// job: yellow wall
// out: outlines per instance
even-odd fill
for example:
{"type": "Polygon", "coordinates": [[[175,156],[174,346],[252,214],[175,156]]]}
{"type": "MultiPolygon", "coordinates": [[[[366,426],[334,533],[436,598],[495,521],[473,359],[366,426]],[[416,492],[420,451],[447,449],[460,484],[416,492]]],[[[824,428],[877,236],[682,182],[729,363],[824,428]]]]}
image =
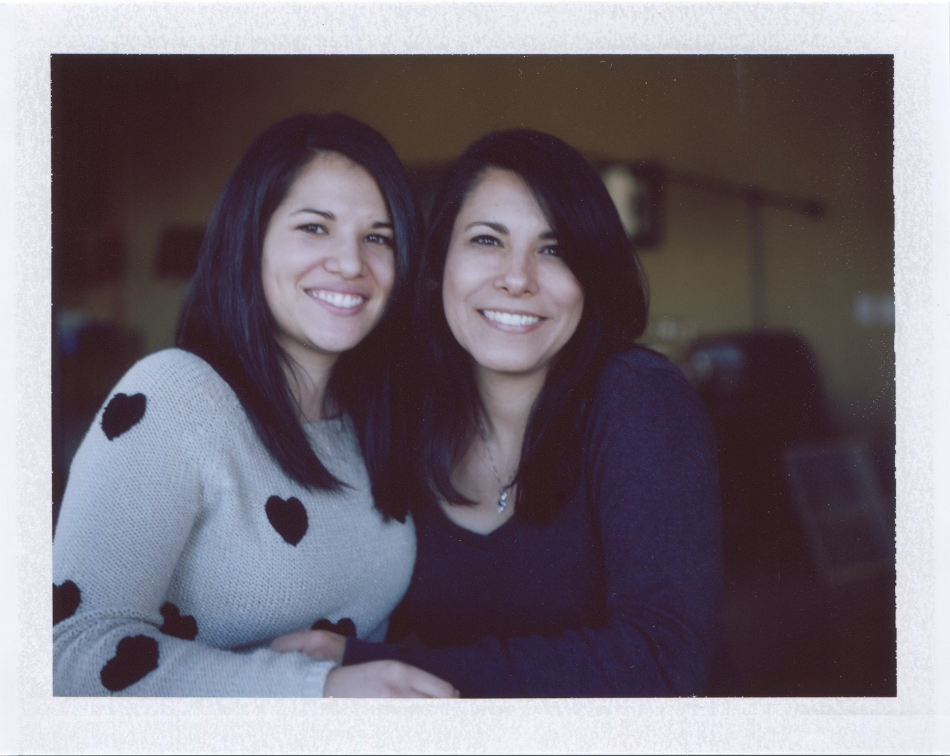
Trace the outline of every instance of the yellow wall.
{"type": "MultiPolygon", "coordinates": [[[[86,295],[82,304],[115,314],[143,333],[148,350],[168,346],[183,286],[156,281],[151,271],[159,230],[171,223],[204,223],[232,166],[257,133],[281,117],[303,110],[347,112],[384,132],[406,163],[429,163],[453,159],[469,142],[493,128],[527,126],[554,133],[591,156],[657,160],[674,169],[825,201],[827,216],[819,221],[785,210],[764,210],[768,326],[799,329],[816,351],[838,421],[847,428],[870,429],[894,423],[893,328],[857,325],[851,313],[855,294],[893,291],[892,72],[889,58],[861,57],[457,56],[434,57],[343,57],[217,58],[69,57],[54,61],[54,113],[58,95],[75,133],[84,117],[98,124],[82,132],[89,153],[104,166],[108,209],[104,222],[125,230],[129,259],[122,284],[86,295]]],[[[740,201],[673,184],[668,187],[665,242],[642,255],[651,290],[651,335],[661,320],[703,334],[750,327],[749,236],[746,206],[740,201]]],[[[82,153],[74,134],[67,146],[82,153]]]]}

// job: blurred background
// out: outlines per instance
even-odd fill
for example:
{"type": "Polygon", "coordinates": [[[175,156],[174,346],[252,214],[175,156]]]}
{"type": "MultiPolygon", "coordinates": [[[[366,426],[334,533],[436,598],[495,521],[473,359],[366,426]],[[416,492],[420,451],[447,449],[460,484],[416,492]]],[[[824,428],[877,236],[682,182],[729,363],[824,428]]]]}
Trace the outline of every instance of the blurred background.
{"type": "Polygon", "coordinates": [[[147,353],[171,346],[178,306],[194,267],[204,225],[233,166],[256,135],[270,124],[297,111],[346,112],[383,132],[410,169],[425,204],[442,166],[490,129],[526,126],[555,134],[582,151],[601,172],[640,254],[651,292],[650,322],[643,342],[679,363],[709,408],[719,445],[726,565],[722,646],[707,693],[722,696],[896,696],[894,532],[893,63],[891,56],[224,56],[52,55],[53,526],[72,456],[113,384],[132,363],[147,353]]]}

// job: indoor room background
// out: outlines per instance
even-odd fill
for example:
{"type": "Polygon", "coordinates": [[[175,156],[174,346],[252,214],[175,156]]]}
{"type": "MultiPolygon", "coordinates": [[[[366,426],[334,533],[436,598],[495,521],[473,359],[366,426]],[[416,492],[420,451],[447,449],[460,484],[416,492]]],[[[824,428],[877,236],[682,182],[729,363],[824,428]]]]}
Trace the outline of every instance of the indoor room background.
{"type": "Polygon", "coordinates": [[[894,348],[893,63],[889,56],[52,56],[53,499],[55,512],[68,476],[68,462],[112,386],[135,359],[172,345],[175,319],[213,203],[237,160],[265,126],[299,111],[342,112],[366,122],[386,135],[413,175],[425,202],[440,170],[476,138],[496,128],[529,127],[552,133],[581,150],[604,175],[639,252],[650,290],[650,322],[642,342],[678,362],[710,409],[719,444],[727,569],[721,650],[709,689],[710,695],[896,695],[893,560],[895,376],[894,348]]]}

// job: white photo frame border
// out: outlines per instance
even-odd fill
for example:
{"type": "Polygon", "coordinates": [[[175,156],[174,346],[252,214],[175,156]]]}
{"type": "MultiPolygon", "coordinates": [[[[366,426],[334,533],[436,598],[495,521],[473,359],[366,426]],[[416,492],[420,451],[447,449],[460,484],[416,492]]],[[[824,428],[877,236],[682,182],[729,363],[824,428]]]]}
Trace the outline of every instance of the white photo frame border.
{"type": "Polygon", "coordinates": [[[5,693],[4,710],[14,714],[1,748],[17,752],[255,752],[715,752],[854,751],[929,752],[950,749],[948,642],[948,558],[934,544],[950,544],[950,483],[938,462],[948,449],[948,308],[947,219],[947,61],[948,9],[946,5],[620,4],[243,4],[32,5],[0,8],[0,72],[3,77],[0,167],[6,168],[0,207],[2,254],[0,312],[4,353],[0,382],[17,401],[0,412],[0,450],[15,506],[3,507],[0,523],[8,537],[2,566],[16,578],[2,589],[3,605],[15,609],[3,624],[5,693]],[[50,611],[50,180],[50,57],[52,53],[764,53],[893,54],[895,78],[895,265],[897,388],[897,572],[898,694],[896,698],[365,701],[282,699],[97,699],[52,697],[50,611]]]}

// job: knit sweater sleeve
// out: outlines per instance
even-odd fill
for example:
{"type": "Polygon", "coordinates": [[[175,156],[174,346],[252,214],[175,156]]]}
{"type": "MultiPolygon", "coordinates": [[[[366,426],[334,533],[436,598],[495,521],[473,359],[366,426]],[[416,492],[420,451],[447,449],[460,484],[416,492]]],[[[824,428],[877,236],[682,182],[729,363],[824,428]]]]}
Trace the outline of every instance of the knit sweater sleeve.
{"type": "Polygon", "coordinates": [[[299,654],[280,654],[264,648],[244,653],[216,648],[197,640],[192,620],[164,602],[182,551],[202,519],[203,470],[214,447],[218,410],[209,387],[209,367],[192,355],[170,350],[150,356],[132,368],[113,391],[74,458],[54,541],[54,694],[67,695],[295,696],[320,696],[331,664],[315,662],[299,654]]]}
{"type": "Polygon", "coordinates": [[[619,357],[608,363],[588,429],[584,481],[598,524],[606,581],[606,624],[574,629],[551,636],[537,635],[512,638],[485,638],[469,646],[439,649],[375,646],[359,641],[348,641],[345,664],[392,657],[425,669],[452,682],[467,697],[562,697],[695,695],[703,692],[718,632],[722,572],[721,529],[714,444],[706,412],[682,374],[660,359],[631,362],[619,357]]]}

